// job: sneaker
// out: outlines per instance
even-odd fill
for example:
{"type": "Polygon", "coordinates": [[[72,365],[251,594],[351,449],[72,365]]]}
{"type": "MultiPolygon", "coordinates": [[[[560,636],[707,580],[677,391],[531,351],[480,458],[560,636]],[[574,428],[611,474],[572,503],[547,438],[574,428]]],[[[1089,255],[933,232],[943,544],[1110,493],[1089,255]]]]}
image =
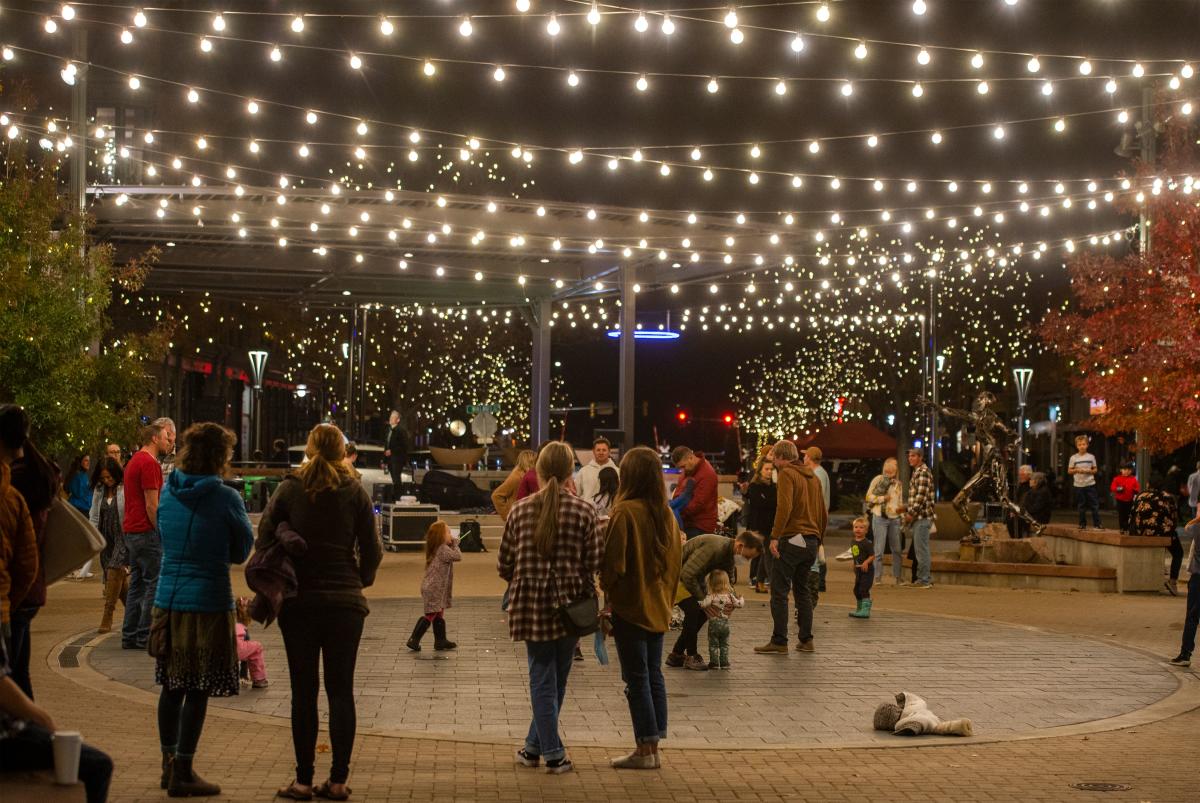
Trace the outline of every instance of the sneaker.
{"type": "Polygon", "coordinates": [[[754,652],[760,654],[779,654],[786,655],[789,649],[787,644],[777,644],[772,641],[760,646],[754,648],[754,652]]]}
{"type": "Polygon", "coordinates": [[[684,664],[684,656],[681,654],[672,652],[666,657],[665,662],[666,666],[674,668],[682,667],[684,664]]]}
{"type": "Polygon", "coordinates": [[[1189,654],[1188,655],[1182,653],[1168,663],[1172,665],[1182,667],[1189,667],[1191,663],[1189,654]]]}
{"type": "Polygon", "coordinates": [[[517,763],[523,766],[533,768],[538,766],[540,762],[540,756],[534,755],[529,753],[523,748],[515,750],[515,759],[517,763]]]}
{"type": "Polygon", "coordinates": [[[573,770],[573,765],[569,758],[564,757],[560,759],[552,761],[546,761],[545,766],[545,771],[549,774],[561,774],[569,772],[573,770]]]}
{"type": "Polygon", "coordinates": [[[254,680],[251,685],[253,689],[261,689],[269,687],[269,681],[266,679],[262,679],[260,680],[254,680]]]}
{"type": "Polygon", "coordinates": [[[709,669],[709,665],[703,659],[698,656],[688,656],[684,661],[683,666],[685,669],[695,671],[706,671],[709,669]]]}
{"type": "Polygon", "coordinates": [[[1168,580],[1164,582],[1164,586],[1168,593],[1172,596],[1178,596],[1178,592],[1176,588],[1175,582],[1168,579],[1168,580]]]}
{"type": "Polygon", "coordinates": [[[912,587],[919,589],[933,589],[933,584],[926,582],[919,582],[912,585],[912,587]]]}
{"type": "Polygon", "coordinates": [[[841,561],[848,561],[853,559],[853,555],[850,550],[846,550],[846,551],[836,556],[834,560],[841,561]]]}

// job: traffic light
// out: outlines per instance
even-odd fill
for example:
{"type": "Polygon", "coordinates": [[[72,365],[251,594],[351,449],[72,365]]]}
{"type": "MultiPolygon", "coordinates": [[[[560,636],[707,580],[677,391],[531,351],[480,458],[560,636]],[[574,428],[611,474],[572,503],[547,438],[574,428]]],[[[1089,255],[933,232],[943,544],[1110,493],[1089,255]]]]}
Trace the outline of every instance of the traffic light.
{"type": "Polygon", "coordinates": [[[681,410],[677,412],[676,417],[680,424],[685,424],[688,419],[688,415],[685,411],[681,410]]]}
{"type": "Polygon", "coordinates": [[[722,419],[727,426],[732,426],[735,420],[733,415],[727,412],[722,419]]]}

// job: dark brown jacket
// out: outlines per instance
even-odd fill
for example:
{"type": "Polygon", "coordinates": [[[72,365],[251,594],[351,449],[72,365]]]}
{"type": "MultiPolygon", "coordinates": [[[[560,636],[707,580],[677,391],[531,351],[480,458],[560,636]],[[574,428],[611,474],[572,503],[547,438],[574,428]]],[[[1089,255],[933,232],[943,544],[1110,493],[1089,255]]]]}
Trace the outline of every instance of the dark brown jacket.
{"type": "Polygon", "coordinates": [[[779,471],[777,478],[777,506],[771,536],[776,539],[797,534],[822,538],[828,522],[828,514],[819,480],[811,468],[792,462],[779,471]]]}
{"type": "Polygon", "coordinates": [[[347,476],[336,490],[323,491],[310,499],[298,477],[289,475],[280,483],[260,521],[256,550],[265,550],[278,542],[276,530],[280,522],[286,522],[302,537],[308,548],[303,554],[291,556],[298,583],[296,596],[285,601],[283,607],[352,607],[367,613],[369,609],[362,589],[372,585],[382,557],[382,548],[376,525],[371,501],[361,483],[347,476]]]}

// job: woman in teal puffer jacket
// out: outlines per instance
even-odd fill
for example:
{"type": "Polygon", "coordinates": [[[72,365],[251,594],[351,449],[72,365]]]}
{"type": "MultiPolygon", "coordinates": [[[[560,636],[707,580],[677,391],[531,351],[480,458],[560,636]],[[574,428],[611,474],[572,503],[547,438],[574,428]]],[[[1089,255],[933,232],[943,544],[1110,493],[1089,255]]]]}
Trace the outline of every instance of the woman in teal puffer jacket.
{"type": "Polygon", "coordinates": [[[214,423],[194,424],[183,433],[175,470],[167,479],[157,515],[163,555],[153,612],[154,630],[166,620],[170,642],[165,656],[157,657],[156,682],[162,685],[158,711],[158,723],[163,755],[163,786],[172,797],[219,795],[219,786],[203,781],[191,768],[210,696],[233,696],[239,691],[238,662],[235,638],[235,605],[230,578],[230,564],[244,562],[253,545],[253,531],[240,494],[223,484],[221,476],[230,461],[235,438],[231,431],[214,423]]]}

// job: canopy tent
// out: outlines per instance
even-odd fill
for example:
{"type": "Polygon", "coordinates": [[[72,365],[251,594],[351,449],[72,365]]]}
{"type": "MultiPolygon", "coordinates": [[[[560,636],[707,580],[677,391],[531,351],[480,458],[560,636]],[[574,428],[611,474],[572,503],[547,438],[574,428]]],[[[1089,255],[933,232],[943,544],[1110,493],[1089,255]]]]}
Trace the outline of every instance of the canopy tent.
{"type": "Polygon", "coordinates": [[[824,458],[843,459],[879,459],[897,455],[897,442],[894,438],[866,421],[855,420],[842,423],[832,422],[824,426],[820,431],[797,442],[797,446],[802,449],[815,446],[821,449],[824,458]]]}

